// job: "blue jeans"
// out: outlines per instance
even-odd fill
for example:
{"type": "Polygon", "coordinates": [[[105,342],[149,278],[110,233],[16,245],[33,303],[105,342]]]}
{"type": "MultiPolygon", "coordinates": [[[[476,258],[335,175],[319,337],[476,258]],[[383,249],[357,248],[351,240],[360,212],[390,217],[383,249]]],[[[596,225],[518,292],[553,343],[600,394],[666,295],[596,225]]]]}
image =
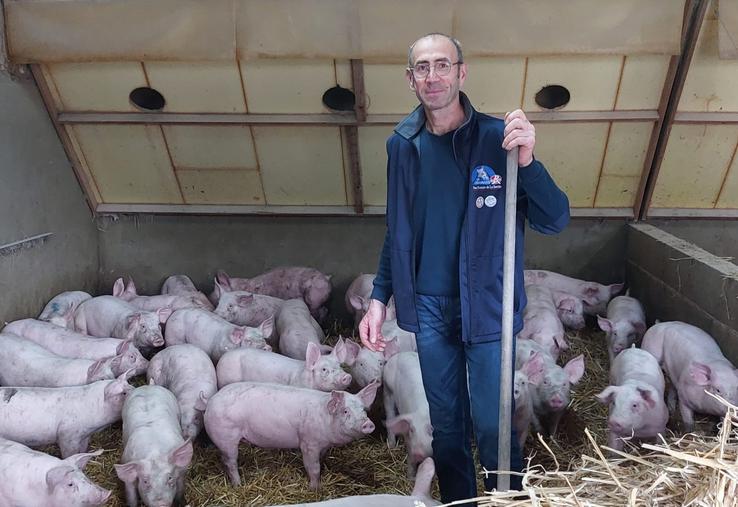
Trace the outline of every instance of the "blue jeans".
{"type": "MultiPolygon", "coordinates": [[[[423,381],[430,409],[430,415],[433,428],[433,449],[442,503],[477,497],[476,473],[471,446],[472,432],[476,439],[481,465],[488,470],[497,470],[499,410],[499,396],[501,343],[499,341],[473,344],[465,344],[461,339],[461,313],[459,297],[416,295],[416,305],[420,329],[416,337],[423,381]]],[[[511,470],[522,471],[522,461],[516,435],[513,428],[511,443],[511,470]]],[[[497,487],[497,475],[492,474],[484,480],[486,491],[497,487]]],[[[521,490],[520,476],[510,475],[511,489],[521,490]]]]}

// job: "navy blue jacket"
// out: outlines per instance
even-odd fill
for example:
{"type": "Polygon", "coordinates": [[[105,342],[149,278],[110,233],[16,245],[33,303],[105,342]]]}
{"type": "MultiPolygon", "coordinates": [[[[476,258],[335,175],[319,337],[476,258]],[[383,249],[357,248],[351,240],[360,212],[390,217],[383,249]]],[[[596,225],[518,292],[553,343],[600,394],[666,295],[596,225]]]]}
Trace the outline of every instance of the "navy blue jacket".
{"type": "MultiPolygon", "coordinates": [[[[460,99],[465,111],[465,121],[453,135],[453,149],[457,164],[468,172],[469,187],[466,213],[462,225],[459,266],[462,340],[473,343],[501,340],[504,218],[507,151],[502,148],[504,121],[475,111],[466,96],[461,92],[460,99]]],[[[423,106],[419,106],[397,126],[387,142],[387,232],[371,297],[386,303],[394,295],[399,327],[411,332],[419,332],[415,300],[415,230],[413,226],[413,205],[419,170],[419,133],[426,121],[423,106]]],[[[531,165],[519,169],[516,237],[515,284],[513,331],[515,335],[523,328],[522,311],[526,304],[523,274],[524,229],[526,218],[534,230],[548,235],[562,231],[569,221],[569,203],[567,197],[556,185],[542,164],[535,159],[531,165]]]]}

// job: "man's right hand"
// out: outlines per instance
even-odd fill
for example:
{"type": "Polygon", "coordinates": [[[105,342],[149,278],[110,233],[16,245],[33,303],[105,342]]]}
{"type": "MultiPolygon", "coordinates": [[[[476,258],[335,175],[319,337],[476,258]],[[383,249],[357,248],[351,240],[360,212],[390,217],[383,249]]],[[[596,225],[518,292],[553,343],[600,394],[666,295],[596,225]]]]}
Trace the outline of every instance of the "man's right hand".
{"type": "Polygon", "coordinates": [[[368,310],[362,319],[359,325],[359,332],[361,340],[364,346],[373,351],[383,351],[385,347],[386,342],[381,332],[381,328],[386,319],[386,307],[381,301],[371,298],[368,310]]]}

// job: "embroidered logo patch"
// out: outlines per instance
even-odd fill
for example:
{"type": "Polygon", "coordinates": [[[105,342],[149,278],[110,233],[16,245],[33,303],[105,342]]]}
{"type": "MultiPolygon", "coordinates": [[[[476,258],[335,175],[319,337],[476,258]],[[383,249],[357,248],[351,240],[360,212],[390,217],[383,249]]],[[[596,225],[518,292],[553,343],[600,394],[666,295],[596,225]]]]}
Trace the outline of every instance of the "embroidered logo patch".
{"type": "Polygon", "coordinates": [[[497,202],[497,200],[495,196],[489,195],[484,199],[484,203],[487,207],[491,207],[490,208],[495,206],[497,202]]]}
{"type": "Polygon", "coordinates": [[[502,184],[502,177],[496,174],[492,168],[486,165],[475,166],[472,172],[473,177],[472,186],[474,190],[492,190],[501,188],[502,184]]]}

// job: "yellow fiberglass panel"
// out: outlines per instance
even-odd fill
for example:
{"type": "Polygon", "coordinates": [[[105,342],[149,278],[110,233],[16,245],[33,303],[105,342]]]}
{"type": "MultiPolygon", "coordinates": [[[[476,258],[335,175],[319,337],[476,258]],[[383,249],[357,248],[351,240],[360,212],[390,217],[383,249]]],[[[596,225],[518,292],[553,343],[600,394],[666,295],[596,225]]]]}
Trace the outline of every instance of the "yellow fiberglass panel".
{"type": "Polygon", "coordinates": [[[567,193],[572,207],[592,207],[603,157],[608,128],[608,123],[581,123],[573,124],[551,123],[539,123],[536,127],[536,158],[544,164],[558,185],[567,193]]]}
{"type": "Polygon", "coordinates": [[[186,169],[177,171],[185,202],[189,204],[229,204],[264,205],[264,199],[259,172],[255,170],[207,169],[186,169]]]}
{"type": "Polygon", "coordinates": [[[381,63],[364,64],[364,75],[368,109],[368,114],[409,114],[419,103],[414,91],[410,89],[406,78],[405,63],[386,64],[381,63]]]}
{"type": "Polygon", "coordinates": [[[467,77],[463,89],[477,110],[487,113],[505,113],[521,107],[525,69],[525,58],[498,58],[470,58],[466,59],[468,67],[467,77]]]}
{"type": "Polygon", "coordinates": [[[738,131],[735,126],[719,125],[673,125],[650,205],[657,208],[713,208],[738,139],[738,131]]]}
{"type": "Polygon", "coordinates": [[[706,112],[713,111],[738,111],[738,60],[719,59],[717,43],[717,29],[719,21],[715,20],[705,20],[698,40],[698,44],[688,72],[678,109],[680,111],[706,112]]]}
{"type": "Polygon", "coordinates": [[[392,133],[392,127],[388,126],[359,127],[359,141],[364,203],[367,205],[386,206],[387,167],[386,141],[392,133]]]}
{"type": "Polygon", "coordinates": [[[650,122],[624,123],[613,123],[610,129],[608,142],[595,201],[595,207],[632,207],[634,203],[653,126],[650,122]]]}
{"type": "Polygon", "coordinates": [[[347,205],[341,142],[339,129],[334,127],[254,127],[254,135],[267,205],[347,205]]]}
{"type": "Polygon", "coordinates": [[[219,169],[234,168],[256,169],[257,165],[250,130],[248,126],[201,126],[178,125],[176,126],[163,126],[164,132],[174,165],[178,169],[188,168],[192,169],[211,168],[219,169]]]}
{"type": "Polygon", "coordinates": [[[664,85],[669,64],[670,57],[663,55],[628,55],[625,59],[622,77],[615,110],[657,110],[664,85]]]}
{"type": "Polygon", "coordinates": [[[544,87],[550,85],[558,85],[566,87],[570,94],[569,103],[560,108],[565,111],[612,110],[615,102],[615,96],[621,68],[622,56],[563,56],[537,57],[529,59],[525,88],[524,111],[535,111],[546,110],[535,103],[535,96],[544,87]]]}
{"type": "Polygon", "coordinates": [[[147,85],[145,76],[140,63],[134,62],[102,62],[98,63],[68,63],[48,64],[47,68],[53,80],[48,86],[55,87],[62,104],[57,104],[60,111],[130,112],[139,110],[129,101],[129,96],[132,90],[147,85]]]}
{"type": "Polygon", "coordinates": [[[256,60],[241,61],[241,70],[250,113],[326,113],[331,112],[323,105],[322,98],[325,91],[336,86],[336,74],[333,60],[279,59],[260,59],[256,60]]]}
{"type": "Polygon", "coordinates": [[[146,62],[145,67],[151,86],[160,92],[166,100],[164,112],[197,113],[245,113],[246,108],[237,62],[200,62],[187,63],[175,62],[146,62]]]}
{"type": "Polygon", "coordinates": [[[126,125],[75,125],[74,131],[82,151],[99,189],[104,203],[153,203],[157,204],[182,203],[182,199],[178,184],[169,160],[160,127],[156,126],[126,125]]]}

